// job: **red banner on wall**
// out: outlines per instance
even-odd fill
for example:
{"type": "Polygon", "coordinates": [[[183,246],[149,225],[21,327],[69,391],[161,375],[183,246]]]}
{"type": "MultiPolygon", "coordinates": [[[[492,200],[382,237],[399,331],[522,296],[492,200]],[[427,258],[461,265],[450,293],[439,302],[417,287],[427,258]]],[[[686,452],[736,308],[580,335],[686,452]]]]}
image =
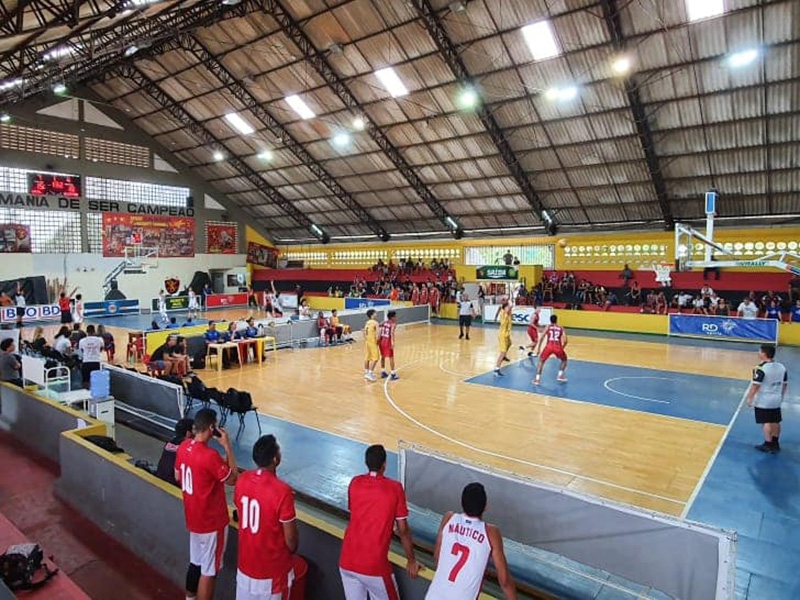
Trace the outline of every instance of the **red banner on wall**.
{"type": "Polygon", "coordinates": [[[193,218],[127,214],[123,213],[104,213],[102,238],[103,256],[110,257],[123,257],[126,247],[140,244],[144,247],[157,247],[161,257],[193,257],[195,253],[195,223],[193,218]]]}
{"type": "Polygon", "coordinates": [[[11,224],[0,224],[0,253],[31,253],[31,239],[30,228],[26,225],[10,223],[11,224]]]}
{"type": "Polygon", "coordinates": [[[242,306],[247,305],[248,299],[246,293],[235,293],[233,294],[212,294],[207,297],[207,308],[220,307],[242,306]]]}
{"type": "Polygon", "coordinates": [[[206,238],[206,252],[213,254],[236,254],[238,247],[237,239],[238,233],[238,227],[236,223],[212,223],[208,222],[205,224],[206,238]]]}
{"type": "Polygon", "coordinates": [[[271,268],[277,268],[277,257],[279,253],[278,249],[266,246],[253,242],[248,242],[246,263],[248,263],[271,268]]]}

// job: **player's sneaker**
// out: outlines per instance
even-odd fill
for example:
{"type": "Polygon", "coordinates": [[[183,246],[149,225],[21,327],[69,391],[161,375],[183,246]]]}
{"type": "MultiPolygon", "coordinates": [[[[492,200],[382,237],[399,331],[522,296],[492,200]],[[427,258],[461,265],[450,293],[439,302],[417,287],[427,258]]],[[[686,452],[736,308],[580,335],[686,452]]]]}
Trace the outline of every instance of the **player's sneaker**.
{"type": "Polygon", "coordinates": [[[568,380],[565,376],[561,375],[563,376],[558,376],[556,380],[563,383],[568,381],[568,380]]]}
{"type": "Polygon", "coordinates": [[[766,442],[763,443],[755,446],[755,449],[765,453],[769,453],[771,454],[775,452],[775,451],[774,447],[770,444],[766,442]]]}
{"type": "Polygon", "coordinates": [[[385,379],[385,378],[389,377],[389,375],[386,371],[382,371],[381,376],[381,378],[385,379]]]}
{"type": "Polygon", "coordinates": [[[390,380],[394,381],[399,379],[399,376],[395,373],[394,373],[390,375],[390,380]]]}
{"type": "Polygon", "coordinates": [[[377,381],[376,375],[373,373],[371,372],[367,374],[366,377],[369,381],[373,382],[377,381]]]}
{"type": "Polygon", "coordinates": [[[466,335],[465,338],[466,340],[470,340],[470,339],[469,335],[466,335]]]}
{"type": "Polygon", "coordinates": [[[461,334],[460,332],[459,339],[462,339],[464,336],[463,331],[461,334]]]}
{"type": "Polygon", "coordinates": [[[511,362],[509,358],[505,357],[501,360],[503,360],[503,362],[511,362]]]}
{"type": "Polygon", "coordinates": [[[530,351],[532,352],[528,352],[527,355],[528,358],[532,358],[536,356],[534,352],[530,351]]]}
{"type": "Polygon", "coordinates": [[[533,381],[533,384],[537,386],[540,385],[541,381],[540,377],[538,376],[536,376],[533,381]]]}
{"type": "Polygon", "coordinates": [[[498,377],[503,377],[504,375],[499,368],[494,370],[494,375],[498,377]]]}
{"type": "Polygon", "coordinates": [[[525,346],[521,346],[520,344],[519,349],[521,351],[525,351],[525,346]]]}

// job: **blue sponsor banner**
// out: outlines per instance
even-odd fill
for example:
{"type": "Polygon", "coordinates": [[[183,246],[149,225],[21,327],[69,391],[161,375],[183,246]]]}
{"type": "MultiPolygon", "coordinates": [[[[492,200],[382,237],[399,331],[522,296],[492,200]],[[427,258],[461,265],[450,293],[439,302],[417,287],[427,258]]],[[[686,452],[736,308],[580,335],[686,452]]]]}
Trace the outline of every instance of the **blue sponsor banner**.
{"type": "MultiPolygon", "coordinates": [[[[60,319],[61,312],[58,304],[52,305],[31,305],[24,307],[23,321],[30,322],[56,320],[60,319]]],[[[0,321],[4,323],[11,323],[17,321],[17,306],[0,307],[0,321]]]]}
{"type": "Polygon", "coordinates": [[[390,306],[391,304],[390,300],[386,299],[349,298],[345,298],[345,309],[364,309],[385,306],[390,306]]]}
{"type": "Polygon", "coordinates": [[[669,334],[677,336],[687,336],[727,340],[777,343],[779,321],[772,319],[746,319],[735,317],[670,314],[669,319],[669,334]]]}
{"type": "Polygon", "coordinates": [[[86,317],[95,317],[112,316],[124,314],[139,314],[139,300],[127,300],[117,300],[97,302],[88,302],[84,304],[84,313],[86,317]]]}

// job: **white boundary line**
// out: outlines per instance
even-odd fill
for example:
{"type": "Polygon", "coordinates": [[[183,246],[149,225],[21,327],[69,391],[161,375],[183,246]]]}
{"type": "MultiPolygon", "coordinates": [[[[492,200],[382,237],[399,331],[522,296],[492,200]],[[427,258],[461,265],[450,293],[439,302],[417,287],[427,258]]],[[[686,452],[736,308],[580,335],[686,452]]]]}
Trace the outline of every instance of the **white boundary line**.
{"type": "Polygon", "coordinates": [[[738,407],[720,439],[714,452],[708,461],[706,466],[693,491],[686,503],[684,509],[681,514],[681,518],[685,519],[692,507],[694,502],[706,480],[731,430],[743,407],[746,398],[747,390],[745,390],[738,407]]]}
{"type": "MultiPolygon", "coordinates": [[[[384,381],[384,394],[387,401],[393,409],[408,420],[422,429],[440,438],[477,453],[544,470],[620,490],[684,506],[684,501],[623,486],[599,479],[590,477],[543,464],[536,463],[486,450],[472,445],[442,433],[421,422],[399,407],[389,392],[389,378],[384,381]]],[[[397,370],[401,370],[428,359],[421,358],[401,366],[397,370]]]]}
{"type": "Polygon", "coordinates": [[[619,395],[633,399],[654,403],[667,404],[671,404],[669,401],[661,400],[630,394],[613,389],[610,385],[611,382],[630,379],[654,379],[668,381],[674,381],[673,379],[665,377],[635,376],[628,376],[626,377],[618,377],[605,380],[603,386],[606,390],[619,395]]]}

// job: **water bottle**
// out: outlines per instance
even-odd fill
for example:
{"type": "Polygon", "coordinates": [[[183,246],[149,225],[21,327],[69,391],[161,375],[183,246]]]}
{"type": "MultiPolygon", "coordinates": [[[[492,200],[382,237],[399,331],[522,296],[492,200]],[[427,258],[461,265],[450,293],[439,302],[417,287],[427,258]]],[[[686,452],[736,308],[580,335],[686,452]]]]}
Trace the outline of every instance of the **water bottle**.
{"type": "Polygon", "coordinates": [[[104,369],[100,369],[92,372],[90,376],[90,392],[91,398],[99,399],[108,397],[110,394],[110,372],[104,369]]]}

